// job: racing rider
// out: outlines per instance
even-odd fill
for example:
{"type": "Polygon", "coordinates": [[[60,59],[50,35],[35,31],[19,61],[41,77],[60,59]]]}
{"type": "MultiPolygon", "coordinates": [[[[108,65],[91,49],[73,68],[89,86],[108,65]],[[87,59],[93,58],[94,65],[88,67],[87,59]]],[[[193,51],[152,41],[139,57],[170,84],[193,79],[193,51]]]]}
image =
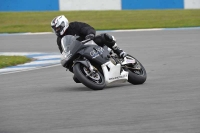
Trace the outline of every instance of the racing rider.
{"type": "Polygon", "coordinates": [[[104,33],[96,36],[95,37],[96,33],[95,29],[88,24],[81,22],[69,22],[67,18],[63,15],[62,15],[55,17],[51,22],[51,26],[53,31],[57,36],[57,44],[60,51],[62,54],[61,40],[63,36],[67,35],[80,36],[81,40],[81,41],[87,39],[93,39],[93,40],[97,45],[101,46],[105,45],[112,49],[119,57],[123,58],[126,56],[126,52],[125,52],[117,46],[116,41],[114,37],[106,33],[104,33]]]}

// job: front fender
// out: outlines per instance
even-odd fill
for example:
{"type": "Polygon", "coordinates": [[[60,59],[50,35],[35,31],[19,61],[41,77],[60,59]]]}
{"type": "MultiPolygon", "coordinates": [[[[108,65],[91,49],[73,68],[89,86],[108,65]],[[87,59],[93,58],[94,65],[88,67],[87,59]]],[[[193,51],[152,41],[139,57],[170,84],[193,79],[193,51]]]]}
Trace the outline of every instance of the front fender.
{"type": "Polygon", "coordinates": [[[83,60],[78,60],[74,62],[74,66],[76,63],[80,63],[87,67],[90,67],[90,65],[89,61],[83,60]]]}
{"type": "Polygon", "coordinates": [[[89,67],[90,72],[93,72],[94,70],[94,68],[88,60],[77,60],[79,61],[75,61],[74,64],[75,65],[77,64],[75,63],[80,63],[87,67],[88,69],[89,67]]]}

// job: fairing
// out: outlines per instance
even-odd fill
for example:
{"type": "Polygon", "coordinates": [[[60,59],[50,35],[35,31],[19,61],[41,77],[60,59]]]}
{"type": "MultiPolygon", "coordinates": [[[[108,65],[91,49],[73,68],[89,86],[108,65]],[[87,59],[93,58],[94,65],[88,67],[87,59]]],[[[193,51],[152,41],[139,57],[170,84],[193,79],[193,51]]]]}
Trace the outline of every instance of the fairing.
{"type": "Polygon", "coordinates": [[[83,47],[81,43],[75,39],[77,39],[77,38],[73,36],[69,35],[67,35],[63,37],[61,41],[61,45],[63,50],[61,60],[61,64],[64,66],[69,62],[73,60],[74,59],[77,52],[78,51],[83,47]]]}
{"type": "Polygon", "coordinates": [[[108,58],[109,52],[106,47],[103,48],[97,45],[91,44],[92,45],[88,44],[85,45],[81,43],[81,42],[77,40],[79,38],[74,36],[68,35],[67,35],[63,37],[61,41],[61,45],[63,50],[61,59],[61,63],[65,68],[66,64],[67,64],[71,62],[79,55],[82,55],[80,56],[85,57],[93,63],[98,64],[103,64],[105,63],[110,59],[108,58]]]}

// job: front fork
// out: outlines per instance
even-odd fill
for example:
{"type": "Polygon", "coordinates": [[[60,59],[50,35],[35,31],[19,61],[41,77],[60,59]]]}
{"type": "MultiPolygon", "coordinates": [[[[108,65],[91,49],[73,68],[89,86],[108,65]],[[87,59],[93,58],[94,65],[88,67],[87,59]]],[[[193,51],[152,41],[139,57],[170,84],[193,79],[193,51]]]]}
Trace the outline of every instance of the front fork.
{"type": "Polygon", "coordinates": [[[74,61],[73,66],[77,63],[80,63],[87,67],[89,70],[89,72],[87,76],[88,76],[95,72],[96,70],[96,68],[92,66],[92,65],[89,60],[88,60],[85,58],[81,60],[78,60],[74,61]]]}

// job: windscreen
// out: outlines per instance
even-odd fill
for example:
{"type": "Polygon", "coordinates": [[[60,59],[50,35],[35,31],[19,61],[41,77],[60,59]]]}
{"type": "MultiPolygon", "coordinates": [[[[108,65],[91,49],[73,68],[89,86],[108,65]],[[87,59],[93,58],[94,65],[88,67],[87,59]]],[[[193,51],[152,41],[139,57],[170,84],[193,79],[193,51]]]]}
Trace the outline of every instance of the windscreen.
{"type": "Polygon", "coordinates": [[[75,39],[77,38],[71,35],[67,35],[63,37],[61,41],[62,48],[64,52],[72,51],[73,49],[80,45],[80,42],[75,39]]]}

